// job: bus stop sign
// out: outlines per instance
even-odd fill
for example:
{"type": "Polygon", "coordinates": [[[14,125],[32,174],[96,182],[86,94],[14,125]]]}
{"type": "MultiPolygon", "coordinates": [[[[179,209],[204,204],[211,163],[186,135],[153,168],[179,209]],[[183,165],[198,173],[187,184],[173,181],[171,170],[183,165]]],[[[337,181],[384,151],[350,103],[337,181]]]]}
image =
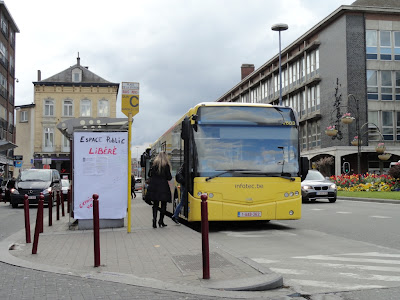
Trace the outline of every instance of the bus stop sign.
{"type": "Polygon", "coordinates": [[[131,112],[132,116],[136,115],[139,111],[139,83],[135,82],[122,82],[122,94],[121,111],[128,117],[131,112]]]}

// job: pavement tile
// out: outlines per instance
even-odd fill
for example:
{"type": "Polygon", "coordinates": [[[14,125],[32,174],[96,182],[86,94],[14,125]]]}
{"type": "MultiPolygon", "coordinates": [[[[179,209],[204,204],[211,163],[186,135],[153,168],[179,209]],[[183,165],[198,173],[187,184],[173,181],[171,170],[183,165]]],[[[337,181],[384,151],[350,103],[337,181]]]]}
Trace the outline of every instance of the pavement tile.
{"type": "MultiPolygon", "coordinates": [[[[261,271],[257,270],[242,260],[227,252],[223,251],[215,241],[210,240],[210,280],[202,280],[202,249],[201,234],[183,225],[177,226],[167,216],[164,220],[168,227],[153,229],[151,220],[152,216],[151,207],[137,197],[132,203],[132,232],[128,233],[126,228],[100,229],[100,256],[101,266],[94,269],[94,257],[93,234],[92,230],[80,230],[73,225],[74,220],[67,215],[56,220],[53,212],[53,226],[48,226],[47,219],[44,220],[44,232],[40,234],[37,255],[31,255],[32,244],[25,244],[24,233],[19,233],[15,243],[19,244],[19,250],[8,251],[14,264],[19,261],[24,266],[67,274],[73,274],[85,277],[146,286],[145,280],[149,281],[148,286],[173,290],[177,286],[189,292],[193,291],[193,287],[197,288],[196,293],[207,289],[207,283],[231,280],[246,279],[262,275],[261,271]]],[[[99,294],[84,293],[83,299],[113,298],[113,291],[100,290],[99,294]]],[[[68,295],[69,299],[82,299],[82,297],[56,290],[56,284],[54,284],[54,297],[61,295],[68,295]]],[[[29,290],[32,297],[40,294],[40,290],[29,290]]],[[[31,225],[31,234],[33,242],[34,226],[31,225]]],[[[125,294],[118,293],[118,297],[125,297],[125,294]]],[[[130,296],[128,291],[126,297],[130,296]]]]}

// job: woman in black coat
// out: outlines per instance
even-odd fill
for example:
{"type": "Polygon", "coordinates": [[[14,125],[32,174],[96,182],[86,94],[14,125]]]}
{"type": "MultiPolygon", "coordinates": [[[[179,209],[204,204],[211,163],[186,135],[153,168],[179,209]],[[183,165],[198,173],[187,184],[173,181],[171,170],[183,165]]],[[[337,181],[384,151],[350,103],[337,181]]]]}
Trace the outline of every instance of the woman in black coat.
{"type": "Polygon", "coordinates": [[[170,170],[170,163],[167,156],[165,152],[160,152],[154,160],[152,166],[149,171],[148,175],[150,178],[150,182],[149,187],[147,193],[149,193],[150,198],[153,202],[153,228],[157,228],[156,224],[157,222],[157,211],[158,211],[160,202],[161,202],[160,217],[158,223],[161,228],[167,226],[163,221],[166,209],[167,202],[171,202],[171,193],[168,181],[172,179],[172,176],[170,170]]]}

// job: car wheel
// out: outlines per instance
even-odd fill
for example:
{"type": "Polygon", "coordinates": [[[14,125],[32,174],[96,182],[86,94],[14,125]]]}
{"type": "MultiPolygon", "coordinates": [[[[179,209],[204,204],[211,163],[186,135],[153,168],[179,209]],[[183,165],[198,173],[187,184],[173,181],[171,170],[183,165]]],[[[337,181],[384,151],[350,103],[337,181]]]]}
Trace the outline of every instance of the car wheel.
{"type": "Polygon", "coordinates": [[[302,203],[308,203],[309,201],[309,199],[305,198],[303,198],[302,201],[302,203]]]}
{"type": "Polygon", "coordinates": [[[18,204],[16,203],[11,203],[13,209],[14,208],[18,208],[18,204]]]}
{"type": "Polygon", "coordinates": [[[332,203],[336,202],[337,197],[336,199],[336,197],[334,198],[329,199],[329,202],[332,203]]]}

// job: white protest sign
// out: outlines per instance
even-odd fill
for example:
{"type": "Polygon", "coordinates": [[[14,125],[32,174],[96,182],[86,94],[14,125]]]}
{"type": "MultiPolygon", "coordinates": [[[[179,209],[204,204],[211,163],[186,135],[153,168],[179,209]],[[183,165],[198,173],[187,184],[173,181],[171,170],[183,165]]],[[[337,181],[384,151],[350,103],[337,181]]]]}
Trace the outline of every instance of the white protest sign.
{"type": "Polygon", "coordinates": [[[93,194],[99,194],[99,215],[100,219],[120,219],[125,217],[127,209],[128,159],[128,132],[74,132],[74,139],[74,219],[93,219],[93,213],[92,205],[93,201],[93,194]]]}

